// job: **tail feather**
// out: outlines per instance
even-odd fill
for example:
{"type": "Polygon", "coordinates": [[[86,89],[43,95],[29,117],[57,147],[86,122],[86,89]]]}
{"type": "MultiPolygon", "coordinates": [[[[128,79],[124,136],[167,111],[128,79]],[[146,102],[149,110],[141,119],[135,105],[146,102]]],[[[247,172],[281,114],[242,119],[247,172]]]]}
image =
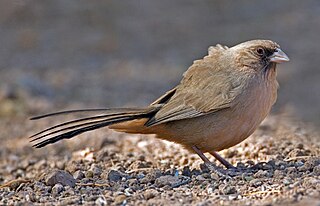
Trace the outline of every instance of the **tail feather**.
{"type": "MultiPolygon", "coordinates": [[[[32,140],[30,140],[30,142],[34,142],[35,141],[51,135],[66,131],[73,129],[82,128],[80,127],[97,124],[109,121],[112,121],[112,118],[108,118],[106,119],[95,121],[90,121],[85,123],[75,124],[77,125],[63,127],[63,125],[71,125],[70,123],[66,124],[67,123],[60,124],[47,129],[37,133],[37,134],[31,136],[32,140]],[[54,130],[52,130],[56,128],[58,129],[54,130]],[[44,135],[39,135],[42,134],[44,135]]],[[[94,120],[94,116],[93,118],[85,118],[87,119],[94,120]]],[[[78,122],[78,120],[74,120],[76,121],[69,121],[72,122],[78,122]]]]}
{"type": "Polygon", "coordinates": [[[115,124],[137,119],[148,118],[152,117],[159,109],[155,107],[150,108],[140,109],[135,108],[115,109],[99,110],[101,109],[91,110],[72,110],[68,111],[49,114],[38,116],[31,119],[39,119],[56,115],[67,114],[71,113],[88,112],[107,111],[107,113],[103,115],[100,115],[77,119],[59,124],[46,129],[35,134],[30,137],[32,142],[39,141],[33,145],[33,147],[40,148],[50,144],[54,143],[63,139],[68,139],[88,131],[90,131],[115,124]]]}
{"type": "Polygon", "coordinates": [[[37,143],[33,145],[33,147],[38,148],[40,148],[46,146],[46,145],[54,143],[63,139],[69,139],[73,137],[81,134],[85,132],[105,127],[111,124],[123,121],[127,121],[131,119],[129,118],[123,118],[116,121],[108,121],[91,125],[89,126],[78,128],[65,133],[60,134],[46,139],[37,143]]]}
{"type": "MultiPolygon", "coordinates": [[[[117,115],[128,115],[128,113],[119,113],[115,114],[111,114],[101,115],[93,116],[77,119],[70,121],[65,122],[48,128],[37,133],[29,137],[29,138],[33,138],[33,137],[37,136],[46,132],[48,132],[60,127],[72,125],[77,123],[88,122],[92,122],[92,120],[96,120],[101,119],[105,120],[107,117],[111,117],[117,115]]],[[[31,119],[34,120],[36,119],[31,119]]],[[[59,114],[61,114],[60,112],[59,114]]]]}
{"type": "Polygon", "coordinates": [[[69,110],[51,113],[46,114],[33,117],[30,118],[30,120],[36,120],[45,118],[49,117],[62,115],[79,113],[80,114],[85,115],[88,113],[99,112],[99,113],[103,112],[105,114],[112,115],[119,114],[132,113],[143,112],[147,109],[143,108],[99,108],[97,109],[85,109],[73,110],[69,110]]]}

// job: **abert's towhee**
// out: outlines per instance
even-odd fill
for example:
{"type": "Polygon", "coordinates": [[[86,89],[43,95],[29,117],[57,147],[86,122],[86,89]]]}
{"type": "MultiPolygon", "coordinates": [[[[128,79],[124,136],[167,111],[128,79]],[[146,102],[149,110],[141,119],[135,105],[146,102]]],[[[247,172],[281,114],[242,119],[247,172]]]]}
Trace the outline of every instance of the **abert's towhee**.
{"type": "Polygon", "coordinates": [[[276,64],[286,62],[290,60],[277,43],[269,40],[253,40],[242,43],[230,48],[219,45],[209,48],[208,53],[203,59],[194,61],[193,65],[184,73],[183,78],[179,84],[145,108],[90,109],[86,110],[75,110],[59,112],[35,117],[31,119],[40,119],[51,116],[73,113],[92,113],[89,117],[81,118],[56,125],[31,136],[34,147],[40,148],[63,139],[68,139],[85,132],[108,126],[109,128],[120,132],[146,134],[156,134],[157,138],[173,141],[182,145],[189,150],[197,153],[207,165],[212,165],[203,153],[207,151],[228,168],[234,168],[216,152],[238,144],[252,134],[269,112],[277,97],[278,84],[276,78],[276,64]]]}

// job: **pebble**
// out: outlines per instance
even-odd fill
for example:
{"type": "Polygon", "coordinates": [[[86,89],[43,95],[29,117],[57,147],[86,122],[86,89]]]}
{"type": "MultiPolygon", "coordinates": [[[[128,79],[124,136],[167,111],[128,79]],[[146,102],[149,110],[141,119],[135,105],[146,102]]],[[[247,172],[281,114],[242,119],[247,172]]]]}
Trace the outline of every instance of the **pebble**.
{"type": "Polygon", "coordinates": [[[165,175],[166,176],[162,176],[156,179],[155,184],[159,187],[168,186],[172,186],[180,182],[179,178],[177,176],[165,175]]]}
{"type": "Polygon", "coordinates": [[[316,176],[320,176],[320,165],[318,165],[314,167],[313,170],[313,174],[316,176]]]}
{"type": "Polygon", "coordinates": [[[143,195],[146,200],[152,199],[152,198],[156,197],[159,193],[157,190],[153,189],[149,189],[145,191],[143,195]]]}
{"type": "Polygon", "coordinates": [[[279,179],[283,178],[284,174],[281,170],[275,170],[273,176],[273,178],[278,179],[279,179]]]}
{"type": "Polygon", "coordinates": [[[204,175],[198,175],[196,178],[196,180],[201,181],[205,181],[207,179],[202,176],[204,175]]]}
{"type": "Polygon", "coordinates": [[[81,201],[81,197],[69,196],[67,197],[66,197],[58,204],[61,205],[79,205],[81,201]]]}
{"type": "Polygon", "coordinates": [[[294,178],[298,176],[297,169],[294,167],[289,167],[285,169],[285,171],[286,175],[292,178],[294,178]]]}
{"type": "Polygon", "coordinates": [[[85,172],[85,177],[88,178],[93,178],[94,175],[92,171],[90,170],[89,170],[85,172]]]}
{"type": "Polygon", "coordinates": [[[96,176],[100,176],[102,172],[102,169],[98,166],[96,164],[92,164],[90,170],[91,172],[92,170],[93,175],[96,176]]]}
{"type": "Polygon", "coordinates": [[[216,181],[220,179],[218,178],[220,178],[218,174],[214,173],[211,173],[210,176],[211,179],[216,181]]]}
{"type": "Polygon", "coordinates": [[[302,183],[305,188],[314,188],[314,190],[317,186],[318,185],[320,184],[320,180],[317,179],[313,177],[306,177],[305,179],[304,177],[303,183],[302,183]]]}
{"type": "Polygon", "coordinates": [[[125,188],[124,190],[124,194],[127,196],[132,196],[134,192],[133,191],[131,188],[125,188]]]}
{"type": "Polygon", "coordinates": [[[270,174],[269,173],[268,171],[260,170],[253,175],[255,178],[261,178],[266,177],[270,174]]]}
{"type": "Polygon", "coordinates": [[[64,186],[68,186],[67,185],[71,187],[75,187],[76,181],[73,176],[69,173],[63,170],[56,170],[47,175],[46,180],[45,178],[46,185],[53,186],[59,183],[64,186]]]}
{"type": "Polygon", "coordinates": [[[108,180],[112,182],[117,182],[121,180],[123,176],[122,175],[119,171],[115,170],[110,170],[108,174],[108,180]]]}
{"type": "Polygon", "coordinates": [[[118,205],[123,204],[126,199],[126,196],[123,194],[119,194],[121,195],[116,196],[114,200],[115,205],[118,205]]]}
{"type": "Polygon", "coordinates": [[[70,196],[75,194],[75,192],[73,188],[69,186],[65,186],[64,190],[65,188],[65,195],[66,195],[70,196]]]}
{"type": "Polygon", "coordinates": [[[105,197],[103,196],[101,196],[95,200],[95,205],[102,206],[108,205],[107,204],[107,202],[105,197]]]}
{"type": "Polygon", "coordinates": [[[76,180],[80,180],[84,178],[85,176],[85,175],[82,171],[78,170],[75,172],[74,172],[73,176],[76,180]]]}
{"type": "Polygon", "coordinates": [[[236,200],[238,196],[237,194],[232,194],[228,196],[228,199],[231,201],[236,200]]]}
{"type": "Polygon", "coordinates": [[[63,185],[62,186],[59,182],[58,184],[55,184],[52,188],[51,193],[53,196],[57,196],[60,192],[62,192],[64,188],[63,185]]]}
{"type": "Polygon", "coordinates": [[[256,187],[258,187],[262,185],[264,183],[259,179],[254,179],[250,181],[250,185],[256,187]]]}
{"type": "Polygon", "coordinates": [[[150,183],[148,182],[152,183],[163,174],[161,172],[160,170],[155,170],[149,173],[144,177],[142,178],[140,182],[143,184],[150,183]]]}
{"type": "Polygon", "coordinates": [[[283,180],[283,184],[286,186],[291,184],[292,182],[292,180],[288,178],[284,178],[283,180]]]}
{"type": "Polygon", "coordinates": [[[251,176],[244,175],[243,178],[245,181],[249,182],[255,178],[251,176]]]}
{"type": "Polygon", "coordinates": [[[233,186],[225,185],[227,186],[225,186],[220,190],[223,195],[225,195],[236,194],[237,192],[236,188],[233,186]]]}
{"type": "Polygon", "coordinates": [[[187,166],[185,166],[182,171],[182,175],[184,176],[191,177],[192,174],[190,168],[187,166]]]}

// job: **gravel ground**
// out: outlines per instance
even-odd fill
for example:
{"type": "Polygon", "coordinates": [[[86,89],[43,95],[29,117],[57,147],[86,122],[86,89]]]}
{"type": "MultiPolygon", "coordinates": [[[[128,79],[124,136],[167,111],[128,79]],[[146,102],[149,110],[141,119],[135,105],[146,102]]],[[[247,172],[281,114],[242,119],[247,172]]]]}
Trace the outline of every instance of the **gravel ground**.
{"type": "MultiPolygon", "coordinates": [[[[236,176],[232,178],[222,177],[210,172],[196,155],[190,153],[178,145],[153,138],[152,136],[141,136],[118,133],[106,129],[84,134],[79,137],[41,149],[33,149],[25,137],[53,123],[51,121],[27,122],[25,115],[14,115],[10,117],[1,119],[1,139],[2,143],[0,153],[0,205],[20,205],[18,203],[56,205],[164,205],[170,204],[175,205],[284,205],[288,204],[315,205],[320,205],[320,146],[317,140],[318,135],[305,127],[289,120],[283,116],[270,116],[249,139],[238,145],[220,153],[235,165],[239,167],[254,167],[254,170],[236,176]]],[[[50,103],[31,101],[29,105],[46,108],[50,103]]],[[[29,111],[34,111],[30,106],[29,111]]]]}
{"type": "Polygon", "coordinates": [[[220,177],[203,166],[200,158],[177,145],[146,136],[127,135],[104,129],[82,135],[76,138],[40,149],[33,149],[28,141],[28,136],[54,123],[52,119],[36,122],[27,121],[30,116],[61,109],[121,106],[142,106],[153,100],[176,84],[192,61],[205,55],[207,47],[217,43],[233,45],[246,40],[259,38],[272,39],[280,43],[291,59],[290,63],[281,65],[278,78],[281,86],[275,111],[312,121],[314,125],[320,125],[320,100],[319,43],[320,3],[315,0],[306,1],[302,4],[298,1],[245,1],[230,2],[226,1],[204,1],[200,3],[191,0],[167,1],[142,1],[138,3],[127,0],[119,1],[36,1],[2,0],[0,4],[0,199],[0,205],[192,205],[320,205],[320,154],[320,134],[285,115],[276,116],[271,115],[250,138],[238,145],[220,153],[235,165],[242,167],[255,167],[252,171],[230,178],[220,177]]]}

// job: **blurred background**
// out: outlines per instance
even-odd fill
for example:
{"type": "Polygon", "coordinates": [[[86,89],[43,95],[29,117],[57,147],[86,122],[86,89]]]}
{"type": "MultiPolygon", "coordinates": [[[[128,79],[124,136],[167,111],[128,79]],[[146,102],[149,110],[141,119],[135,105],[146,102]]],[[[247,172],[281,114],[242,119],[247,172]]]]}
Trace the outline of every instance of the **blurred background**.
{"type": "Polygon", "coordinates": [[[278,42],[291,59],[289,63],[280,65],[278,79],[280,83],[279,98],[273,113],[288,111],[304,121],[320,126],[320,1],[288,1],[263,1],[183,0],[169,1],[141,0],[137,1],[125,0],[118,1],[78,0],[40,0],[0,0],[0,121],[13,116],[27,117],[33,114],[73,108],[136,106],[146,105],[179,82],[183,73],[195,60],[207,55],[207,48],[218,43],[231,46],[250,39],[270,39],[278,42]]]}

